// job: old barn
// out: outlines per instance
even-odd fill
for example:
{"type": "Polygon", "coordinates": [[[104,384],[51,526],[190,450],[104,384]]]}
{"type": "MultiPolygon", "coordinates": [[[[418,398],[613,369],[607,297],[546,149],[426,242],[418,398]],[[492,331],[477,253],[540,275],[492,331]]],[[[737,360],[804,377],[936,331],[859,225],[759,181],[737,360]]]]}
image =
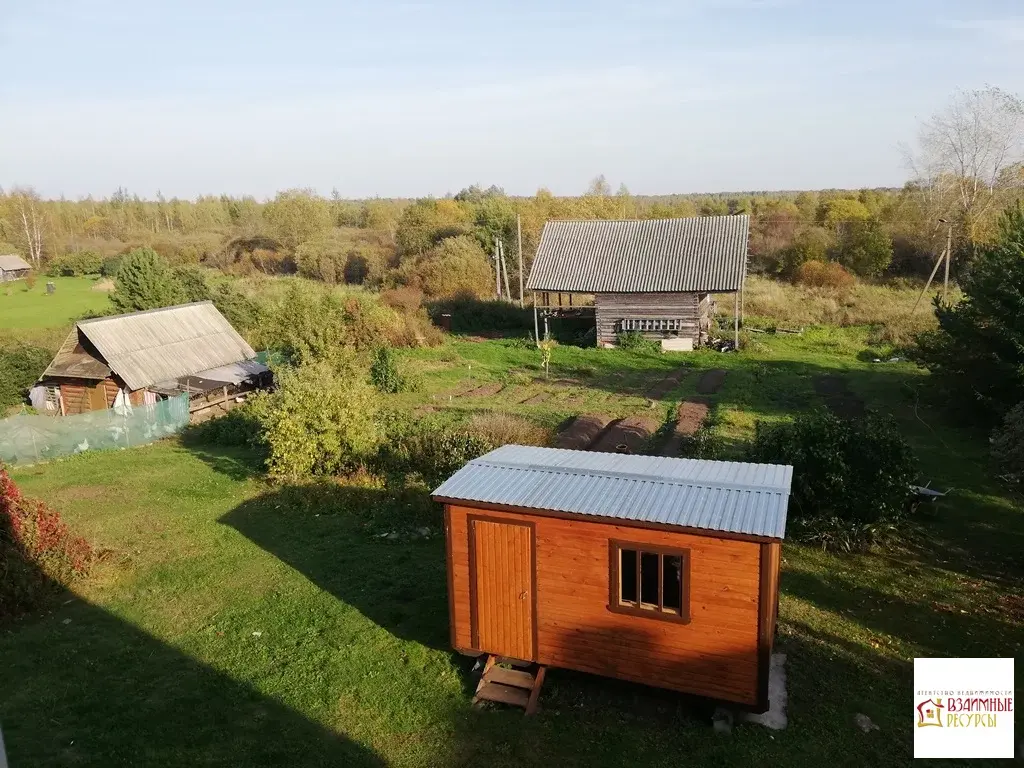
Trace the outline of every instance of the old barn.
{"type": "Polygon", "coordinates": [[[111,408],[119,396],[126,398],[133,405],[151,404],[169,396],[188,393],[193,421],[227,410],[239,396],[266,383],[268,368],[255,360],[255,353],[210,301],[208,301],[81,321],[77,323],[31,393],[35,407],[64,415],[111,408]]]}
{"type": "Polygon", "coordinates": [[[16,254],[4,254],[0,256],[0,283],[5,282],[9,282],[27,277],[31,271],[31,265],[16,254]]]}
{"type": "Polygon", "coordinates": [[[709,341],[715,309],[713,294],[735,293],[735,328],[739,322],[739,298],[746,271],[749,216],[737,215],[653,220],[587,220],[546,222],[528,280],[528,289],[533,292],[535,310],[547,318],[594,313],[598,346],[614,346],[621,333],[634,332],[661,342],[663,349],[689,350],[709,341]]]}
{"type": "Polygon", "coordinates": [[[468,463],[433,493],[445,506],[451,646],[464,653],[490,656],[476,697],[534,708],[547,666],[607,676],[724,701],[756,711],[768,709],[768,676],[776,623],[781,543],[784,536],[792,470],[789,466],[623,455],[507,445],[468,463]],[[534,663],[533,671],[511,670],[494,664],[499,658],[534,663]]]}

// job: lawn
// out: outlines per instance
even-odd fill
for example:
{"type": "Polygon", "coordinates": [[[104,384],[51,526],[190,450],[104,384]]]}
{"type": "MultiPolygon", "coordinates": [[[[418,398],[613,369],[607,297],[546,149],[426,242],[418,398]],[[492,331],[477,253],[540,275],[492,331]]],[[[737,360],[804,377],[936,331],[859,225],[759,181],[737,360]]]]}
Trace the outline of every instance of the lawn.
{"type": "Polygon", "coordinates": [[[872,363],[865,328],[810,330],[802,336],[756,336],[741,355],[706,352],[651,357],[566,347],[556,348],[549,378],[537,371],[537,351],[508,341],[458,342],[406,354],[405,368],[421,381],[419,391],[392,396],[394,406],[469,411],[498,409],[519,413],[554,428],[576,413],[651,414],[663,420],[671,404],[694,393],[700,371],[723,367],[729,374],[712,400],[716,431],[728,455],[738,455],[757,418],[779,419],[821,402],[814,377],[837,374],[869,405],[892,413],[919,456],[922,478],[954,492],[917,521],[921,530],[892,550],[841,556],[793,543],[785,544],[778,649],[788,654],[790,727],[780,733],[743,725],[727,736],[713,733],[705,706],[674,694],[556,670],[548,675],[538,716],[524,719],[520,710],[475,710],[468,705],[473,678],[468,661],[449,652],[443,546],[435,511],[429,538],[383,539],[408,502],[368,483],[284,488],[265,485],[243,453],[192,449],[172,440],[129,451],[90,454],[14,472],[26,492],[49,501],[105,553],[96,572],[48,610],[0,629],[0,715],[12,765],[496,765],[903,766],[912,758],[912,660],[914,656],[1014,656],[1024,646],[1024,512],[989,475],[985,436],[950,424],[916,399],[922,373],[907,363],[872,363]],[[682,365],[691,369],[664,398],[647,398],[651,384],[682,365]],[[468,383],[504,382],[496,395],[471,399],[453,393],[468,383]],[[859,712],[880,728],[863,734],[853,722],[859,712]],[[530,406],[521,401],[541,391],[548,399],[530,406]]]}
{"type": "Polygon", "coordinates": [[[90,277],[40,277],[33,288],[29,289],[24,280],[0,286],[0,329],[31,329],[69,326],[73,320],[88,312],[103,310],[109,306],[108,293],[94,289],[99,279],[90,277]],[[56,290],[52,296],[46,293],[46,282],[54,282],[56,290]]]}

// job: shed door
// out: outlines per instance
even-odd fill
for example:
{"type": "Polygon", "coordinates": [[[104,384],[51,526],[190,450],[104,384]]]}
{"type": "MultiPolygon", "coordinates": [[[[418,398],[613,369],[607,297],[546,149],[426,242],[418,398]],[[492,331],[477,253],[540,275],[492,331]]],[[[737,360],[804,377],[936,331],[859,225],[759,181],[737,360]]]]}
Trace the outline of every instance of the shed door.
{"type": "Polygon", "coordinates": [[[87,390],[88,401],[90,410],[105,410],[107,407],[107,399],[105,386],[102,381],[94,387],[87,390]]]}
{"type": "Polygon", "coordinates": [[[535,660],[534,530],[533,524],[469,517],[471,588],[471,619],[473,648],[480,651],[521,660],[535,660]]]}

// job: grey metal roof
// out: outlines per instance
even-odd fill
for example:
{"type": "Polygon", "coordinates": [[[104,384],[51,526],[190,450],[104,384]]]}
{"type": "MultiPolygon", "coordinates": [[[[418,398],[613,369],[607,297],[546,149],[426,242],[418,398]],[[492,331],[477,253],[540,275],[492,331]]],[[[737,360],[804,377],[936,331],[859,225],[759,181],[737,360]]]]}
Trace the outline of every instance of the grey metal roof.
{"type": "Polygon", "coordinates": [[[31,269],[31,265],[23,259],[18,254],[2,254],[0,257],[0,270],[9,271],[31,269]]]}
{"type": "Polygon", "coordinates": [[[792,466],[640,456],[506,445],[470,462],[434,491],[434,498],[505,505],[518,508],[545,510],[783,539],[792,474],[792,466]]]}
{"type": "Polygon", "coordinates": [[[255,353],[211,302],[207,301],[78,322],[77,329],[95,348],[113,372],[134,391],[164,381],[253,358],[255,353]]]}
{"type": "Polygon", "coordinates": [[[654,220],[617,220],[550,221],[545,224],[528,281],[528,289],[538,291],[558,291],[588,293],[609,292],[723,292],[739,290],[745,272],[749,223],[748,215],[736,215],[654,220]]]}

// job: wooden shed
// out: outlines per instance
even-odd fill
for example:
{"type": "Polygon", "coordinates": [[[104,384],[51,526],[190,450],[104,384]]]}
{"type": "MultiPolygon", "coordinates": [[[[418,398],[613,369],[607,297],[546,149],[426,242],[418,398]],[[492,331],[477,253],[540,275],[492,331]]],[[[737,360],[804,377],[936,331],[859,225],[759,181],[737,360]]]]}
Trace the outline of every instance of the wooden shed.
{"type": "Polygon", "coordinates": [[[35,408],[65,415],[112,408],[120,392],[133,405],[153,404],[159,399],[188,392],[193,422],[214,410],[227,410],[241,394],[264,385],[269,375],[267,367],[254,360],[256,354],[212,303],[208,301],[80,321],[76,324],[30,394],[35,408]]]}
{"type": "Polygon", "coordinates": [[[562,668],[621,679],[714,699],[759,712],[767,711],[770,661],[776,623],[781,541],[784,536],[792,468],[787,466],[623,455],[508,445],[470,462],[433,492],[435,500],[444,503],[451,643],[459,652],[490,657],[477,697],[534,707],[546,667],[562,668]],[[537,672],[525,676],[493,666],[499,658],[534,663],[537,672]]]}
{"type": "Polygon", "coordinates": [[[739,298],[746,271],[749,216],[737,215],[651,220],[592,220],[550,221],[545,224],[526,287],[533,292],[535,310],[547,317],[594,313],[598,346],[614,346],[621,333],[634,332],[661,342],[664,349],[689,350],[708,342],[715,309],[713,293],[736,293],[735,312],[737,329],[740,313],[739,298]]]}
{"type": "Polygon", "coordinates": [[[2,254],[0,257],[0,283],[13,281],[23,279],[28,276],[31,271],[31,265],[16,254],[2,254]]]}

